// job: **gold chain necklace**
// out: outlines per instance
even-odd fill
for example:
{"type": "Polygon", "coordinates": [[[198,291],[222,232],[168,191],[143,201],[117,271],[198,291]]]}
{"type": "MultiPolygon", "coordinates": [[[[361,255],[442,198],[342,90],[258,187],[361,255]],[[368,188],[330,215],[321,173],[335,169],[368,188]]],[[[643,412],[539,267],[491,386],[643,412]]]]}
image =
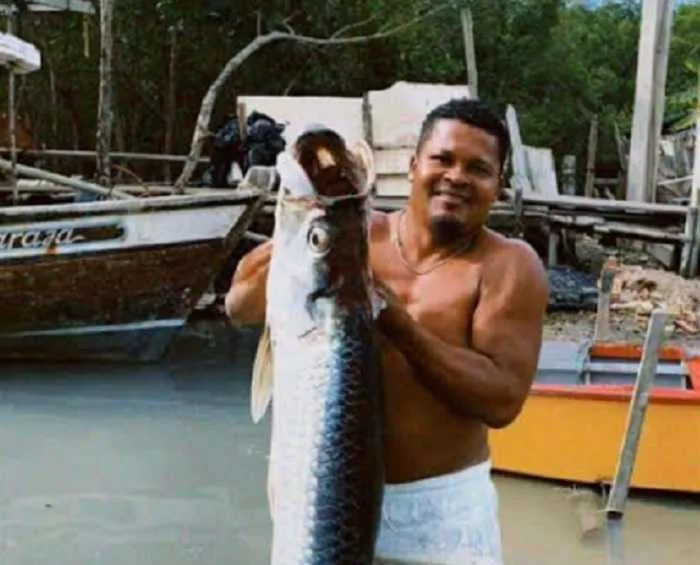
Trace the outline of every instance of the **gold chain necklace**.
{"type": "Polygon", "coordinates": [[[472,237],[462,246],[458,248],[452,253],[443,258],[427,268],[423,270],[417,269],[410,264],[406,258],[401,240],[400,230],[402,225],[402,221],[406,211],[402,210],[397,221],[395,230],[392,230],[392,242],[396,247],[400,258],[405,267],[417,276],[422,276],[434,270],[441,265],[452,259],[458,255],[471,248],[476,238],[472,237]]]}

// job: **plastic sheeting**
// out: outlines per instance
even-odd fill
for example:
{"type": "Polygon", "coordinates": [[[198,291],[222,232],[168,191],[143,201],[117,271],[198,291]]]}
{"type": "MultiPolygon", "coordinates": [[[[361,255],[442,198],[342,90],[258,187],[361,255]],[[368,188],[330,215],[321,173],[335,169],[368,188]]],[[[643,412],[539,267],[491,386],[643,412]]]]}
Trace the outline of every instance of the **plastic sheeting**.
{"type": "Polygon", "coordinates": [[[33,45],[13,35],[0,32],[0,64],[11,67],[13,71],[20,74],[24,74],[37,71],[41,68],[41,55],[38,49],[33,45]]]}

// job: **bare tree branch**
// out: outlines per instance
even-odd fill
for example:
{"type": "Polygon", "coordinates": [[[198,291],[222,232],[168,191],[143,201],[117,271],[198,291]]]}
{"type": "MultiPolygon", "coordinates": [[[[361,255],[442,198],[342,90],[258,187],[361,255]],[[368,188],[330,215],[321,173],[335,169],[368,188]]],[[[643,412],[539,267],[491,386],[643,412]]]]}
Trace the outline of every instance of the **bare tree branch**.
{"type": "Polygon", "coordinates": [[[368,18],[359,22],[356,22],[345,26],[336,31],[333,35],[330,36],[331,39],[337,38],[346,33],[352,29],[355,29],[373,21],[376,19],[376,15],[373,15],[368,18]]]}
{"type": "MultiPolygon", "coordinates": [[[[192,138],[190,151],[181,173],[174,185],[174,192],[179,193],[184,192],[184,187],[189,181],[198,163],[211,118],[218,93],[230,76],[252,55],[265,46],[276,41],[287,40],[305,44],[321,46],[345,44],[358,44],[395,35],[412,26],[450,7],[449,4],[442,4],[412,19],[385,30],[361,36],[337,37],[338,31],[326,38],[321,38],[280,31],[274,31],[258,36],[231,58],[211,85],[203,98],[192,138]]],[[[351,27],[355,27],[366,22],[359,22],[351,27]]],[[[346,31],[351,26],[344,26],[346,31]]]]}
{"type": "Polygon", "coordinates": [[[287,30],[290,33],[296,35],[296,31],[294,29],[291,25],[291,20],[297,15],[295,14],[292,15],[284,19],[281,23],[287,30]]]}

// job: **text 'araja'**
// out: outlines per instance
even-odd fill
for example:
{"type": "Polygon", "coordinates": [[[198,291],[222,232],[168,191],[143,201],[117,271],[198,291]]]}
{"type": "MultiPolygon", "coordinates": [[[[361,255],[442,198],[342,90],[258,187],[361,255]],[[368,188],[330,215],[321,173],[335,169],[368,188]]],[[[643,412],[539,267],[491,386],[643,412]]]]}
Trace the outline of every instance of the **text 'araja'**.
{"type": "Polygon", "coordinates": [[[0,230],[0,250],[52,248],[119,239],[124,236],[124,229],[118,225],[107,225],[55,228],[50,229],[30,228],[11,230],[0,230]]]}

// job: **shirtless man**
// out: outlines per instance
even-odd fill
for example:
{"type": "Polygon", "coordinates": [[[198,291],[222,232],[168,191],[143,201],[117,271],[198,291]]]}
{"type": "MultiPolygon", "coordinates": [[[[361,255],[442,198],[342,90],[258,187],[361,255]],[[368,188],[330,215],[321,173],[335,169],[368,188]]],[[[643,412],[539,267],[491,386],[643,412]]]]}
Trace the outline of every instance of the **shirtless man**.
{"type": "MultiPolygon", "coordinates": [[[[507,426],[518,416],[535,374],[542,340],[542,326],[548,300],[548,282],[542,263],[527,243],[499,236],[485,226],[488,215],[501,190],[510,146],[507,131],[500,120],[480,101],[454,99],[435,108],[425,118],[410,166],[411,193],[406,208],[393,214],[374,213],[369,231],[371,267],[387,304],[377,319],[385,367],[387,429],[385,498],[377,549],[377,561],[443,564],[502,564],[497,492],[491,479],[487,429],[507,426]]],[[[229,317],[241,323],[258,324],[264,320],[265,282],[271,247],[264,243],[241,260],[225,302],[229,317]]]]}

